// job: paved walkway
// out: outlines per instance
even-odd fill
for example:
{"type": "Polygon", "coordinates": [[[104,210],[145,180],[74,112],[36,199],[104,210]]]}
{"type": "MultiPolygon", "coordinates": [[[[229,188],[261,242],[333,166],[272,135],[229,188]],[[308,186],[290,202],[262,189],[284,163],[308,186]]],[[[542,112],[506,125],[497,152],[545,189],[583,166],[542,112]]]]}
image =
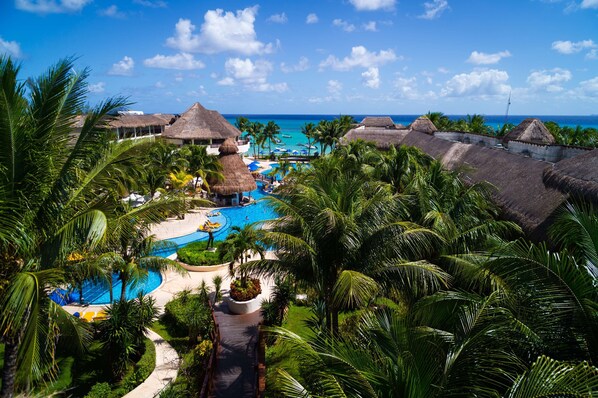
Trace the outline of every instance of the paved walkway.
{"type": "Polygon", "coordinates": [[[160,336],[156,333],[150,330],[148,336],[154,343],[156,351],[156,364],[154,370],[144,382],[124,396],[123,398],[138,398],[143,397],[150,398],[156,396],[172,381],[176,378],[179,365],[179,358],[175,350],[160,336]]]}
{"type": "Polygon", "coordinates": [[[255,391],[256,373],[256,347],[258,339],[258,324],[261,319],[260,310],[244,315],[235,315],[230,313],[226,302],[222,302],[215,307],[215,314],[220,330],[220,346],[215,377],[215,390],[211,396],[216,397],[252,397],[255,391]]]}

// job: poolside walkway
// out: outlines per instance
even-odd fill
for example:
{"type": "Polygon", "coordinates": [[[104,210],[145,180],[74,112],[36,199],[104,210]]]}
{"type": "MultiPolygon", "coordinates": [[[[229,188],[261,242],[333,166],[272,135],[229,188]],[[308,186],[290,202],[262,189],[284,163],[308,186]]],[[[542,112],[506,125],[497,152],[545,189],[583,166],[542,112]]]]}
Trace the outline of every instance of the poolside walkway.
{"type": "Polygon", "coordinates": [[[242,315],[230,314],[227,303],[223,301],[214,308],[216,318],[220,328],[220,348],[218,353],[217,366],[215,374],[215,390],[211,396],[216,397],[252,397],[255,391],[256,373],[256,347],[258,340],[258,324],[261,319],[260,310],[256,311],[250,314],[242,315]]]}
{"type": "Polygon", "coordinates": [[[176,351],[158,334],[150,330],[147,335],[155,345],[156,353],[156,362],[154,370],[145,381],[127,394],[122,398],[154,397],[158,395],[168,384],[176,378],[179,365],[179,357],[176,351]]]}

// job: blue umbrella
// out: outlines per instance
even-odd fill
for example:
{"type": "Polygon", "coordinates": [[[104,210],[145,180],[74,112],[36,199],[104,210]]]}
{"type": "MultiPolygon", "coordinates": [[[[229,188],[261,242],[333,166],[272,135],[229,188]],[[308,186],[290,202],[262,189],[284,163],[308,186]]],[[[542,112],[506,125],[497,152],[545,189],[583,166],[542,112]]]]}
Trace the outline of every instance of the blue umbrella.
{"type": "Polygon", "coordinates": [[[254,165],[261,166],[261,163],[259,161],[255,160],[248,165],[250,166],[254,165]]]}
{"type": "Polygon", "coordinates": [[[250,163],[248,167],[251,172],[256,171],[260,168],[260,166],[252,163],[251,165],[250,163]]]}

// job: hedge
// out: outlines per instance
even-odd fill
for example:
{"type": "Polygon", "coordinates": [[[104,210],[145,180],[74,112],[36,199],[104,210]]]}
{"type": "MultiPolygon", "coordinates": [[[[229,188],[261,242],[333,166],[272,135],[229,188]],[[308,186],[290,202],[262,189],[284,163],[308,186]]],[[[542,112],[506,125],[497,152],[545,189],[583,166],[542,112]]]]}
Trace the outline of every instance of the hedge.
{"type": "MultiPolygon", "coordinates": [[[[184,247],[177,250],[178,260],[186,264],[197,266],[207,266],[230,262],[232,257],[226,256],[220,260],[218,250],[214,251],[210,251],[206,250],[207,246],[207,241],[200,241],[198,242],[194,242],[184,247]]],[[[215,242],[215,247],[218,248],[221,242],[215,242]]]]}

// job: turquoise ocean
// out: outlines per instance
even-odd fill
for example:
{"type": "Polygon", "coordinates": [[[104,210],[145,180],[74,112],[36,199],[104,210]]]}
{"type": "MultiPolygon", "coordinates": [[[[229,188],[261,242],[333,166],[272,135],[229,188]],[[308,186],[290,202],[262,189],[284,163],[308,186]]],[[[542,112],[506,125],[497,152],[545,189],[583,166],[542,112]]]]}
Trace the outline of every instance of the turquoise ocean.
{"type": "MultiPolygon", "coordinates": [[[[293,115],[271,114],[225,114],[223,115],[230,123],[234,124],[237,117],[243,116],[254,122],[260,122],[265,125],[269,121],[273,121],[279,125],[281,133],[278,137],[281,141],[279,144],[272,144],[272,150],[278,148],[292,154],[294,150],[296,154],[306,153],[307,140],[301,132],[301,128],[307,123],[312,123],[316,124],[323,120],[333,120],[340,115],[293,115]]],[[[526,118],[531,117],[536,117],[545,122],[552,121],[557,123],[562,126],[568,126],[575,127],[579,125],[585,128],[598,128],[598,115],[586,116],[556,116],[546,115],[542,116],[524,115],[513,115],[508,117],[508,122],[516,125],[526,118]]],[[[396,124],[408,125],[421,115],[379,115],[382,116],[390,116],[396,124]]],[[[491,115],[484,115],[487,124],[495,128],[505,123],[505,116],[491,115]]],[[[359,122],[366,116],[377,116],[375,115],[352,115],[355,120],[359,122]]],[[[447,115],[450,119],[455,120],[466,117],[464,115],[447,115]]],[[[312,154],[320,148],[310,150],[312,154]]],[[[264,152],[268,152],[267,146],[264,152]]]]}

